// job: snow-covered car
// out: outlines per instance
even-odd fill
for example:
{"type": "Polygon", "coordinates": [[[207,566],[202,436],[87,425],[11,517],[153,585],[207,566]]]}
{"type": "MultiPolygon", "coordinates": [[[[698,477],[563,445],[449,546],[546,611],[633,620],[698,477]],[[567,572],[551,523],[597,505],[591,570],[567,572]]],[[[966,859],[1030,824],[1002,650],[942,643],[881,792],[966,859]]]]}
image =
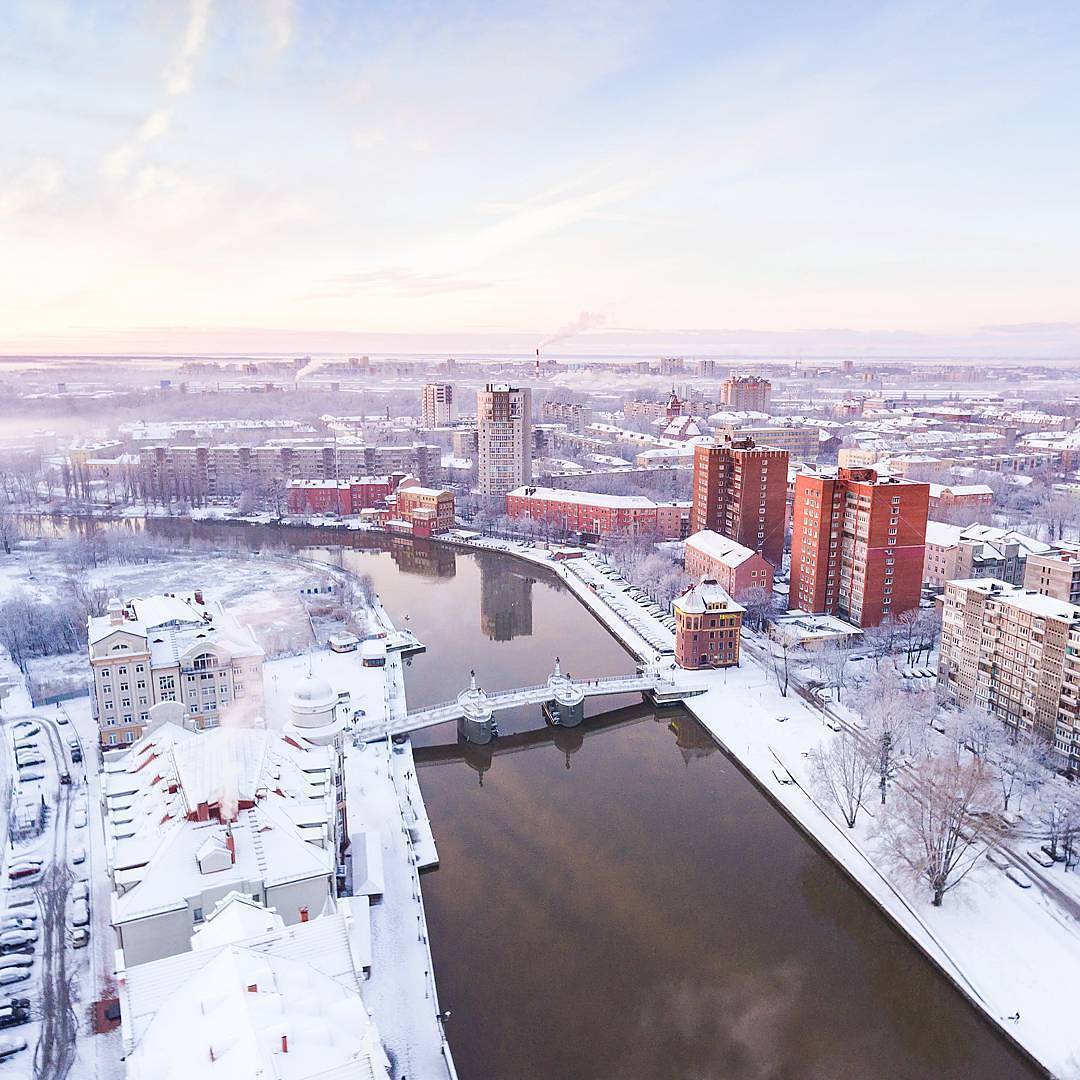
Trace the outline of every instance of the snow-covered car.
{"type": "Polygon", "coordinates": [[[1027,856],[1036,863],[1044,868],[1052,868],[1055,864],[1054,859],[1041,850],[1027,850],[1027,856]]]}
{"type": "Polygon", "coordinates": [[[80,880],[73,883],[72,888],[72,897],[77,900],[89,900],[89,883],[85,880],[80,880]]]}
{"type": "Polygon", "coordinates": [[[38,768],[31,767],[24,770],[20,769],[19,778],[21,783],[34,782],[44,780],[44,773],[38,768]]]}
{"type": "Polygon", "coordinates": [[[62,712],[57,718],[57,722],[61,725],[68,725],[70,722],[69,718],[66,713],[62,712]]]}
{"type": "Polygon", "coordinates": [[[38,931],[34,929],[20,929],[0,932],[0,951],[6,951],[26,945],[35,943],[38,939],[38,931]]]}
{"type": "Polygon", "coordinates": [[[39,749],[39,744],[34,740],[22,740],[16,742],[14,745],[14,749],[17,755],[21,751],[33,751],[39,749]]]}
{"type": "Polygon", "coordinates": [[[86,827],[87,821],[87,814],[85,809],[81,808],[75,811],[73,822],[74,827],[78,829],[86,827]]]}
{"type": "Polygon", "coordinates": [[[85,848],[81,847],[73,848],[71,860],[74,865],[79,865],[85,862],[86,856],[85,848]]]}
{"type": "Polygon", "coordinates": [[[22,739],[33,737],[40,733],[40,726],[32,721],[26,720],[22,720],[16,722],[13,726],[17,738],[22,739]]]}
{"type": "Polygon", "coordinates": [[[72,947],[77,949],[86,947],[89,943],[90,937],[90,933],[88,927],[79,927],[74,930],[72,934],[72,947]]]}
{"type": "Polygon", "coordinates": [[[0,970],[6,970],[14,968],[20,968],[31,967],[34,962],[34,957],[27,955],[21,955],[13,954],[0,957],[0,970]]]}
{"type": "Polygon", "coordinates": [[[89,906],[86,900],[79,900],[75,901],[72,905],[70,922],[73,927],[84,927],[88,925],[90,919],[89,910],[89,906]]]}
{"type": "Polygon", "coordinates": [[[1030,889],[1032,885],[1031,879],[1019,867],[1010,866],[1005,872],[1006,876],[1015,884],[1023,889],[1030,889]]]}
{"type": "Polygon", "coordinates": [[[3,1061],[27,1049],[27,1044],[26,1040],[8,1039],[0,1040],[0,1061],[3,1061]]]}
{"type": "Polygon", "coordinates": [[[0,971],[0,986],[5,986],[14,984],[28,980],[32,973],[30,969],[24,968],[16,968],[7,970],[0,971]]]}
{"type": "Polygon", "coordinates": [[[9,867],[9,880],[14,882],[37,877],[41,871],[41,867],[40,863],[28,862],[23,862],[14,864],[9,867]]]}
{"type": "Polygon", "coordinates": [[[18,999],[0,1006],[0,1028],[13,1027],[30,1021],[29,1003],[21,1004],[27,999],[18,999]]]}
{"type": "Polygon", "coordinates": [[[36,918],[33,919],[25,916],[7,915],[0,919],[0,933],[10,930],[29,929],[36,929],[36,918]]]}
{"type": "Polygon", "coordinates": [[[32,766],[39,766],[45,764],[45,759],[39,750],[25,750],[16,752],[16,763],[20,769],[32,766]]]}

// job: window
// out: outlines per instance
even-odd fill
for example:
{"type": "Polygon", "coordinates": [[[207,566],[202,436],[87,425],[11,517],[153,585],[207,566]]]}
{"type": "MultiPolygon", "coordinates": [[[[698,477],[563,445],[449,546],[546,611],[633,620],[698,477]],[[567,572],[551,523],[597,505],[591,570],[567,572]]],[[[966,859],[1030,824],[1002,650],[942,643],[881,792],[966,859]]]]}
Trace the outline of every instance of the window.
{"type": "Polygon", "coordinates": [[[204,921],[204,913],[202,907],[197,907],[193,909],[193,919],[195,923],[200,923],[204,921]]]}
{"type": "Polygon", "coordinates": [[[159,676],[159,686],[162,691],[171,690],[175,690],[175,679],[173,675],[159,676]]]}
{"type": "Polygon", "coordinates": [[[108,744],[111,746],[116,745],[117,741],[117,737],[116,733],[110,733],[108,737],[108,744]]]}
{"type": "Polygon", "coordinates": [[[192,713],[198,713],[198,703],[193,703],[189,705],[189,711],[192,713]]]}
{"type": "Polygon", "coordinates": [[[196,671],[204,671],[216,667],[218,663],[217,657],[210,653],[202,653],[195,657],[192,663],[192,668],[196,671]]]}
{"type": "Polygon", "coordinates": [[[127,676],[127,666],[119,666],[117,669],[118,674],[122,676],[127,676]]]}

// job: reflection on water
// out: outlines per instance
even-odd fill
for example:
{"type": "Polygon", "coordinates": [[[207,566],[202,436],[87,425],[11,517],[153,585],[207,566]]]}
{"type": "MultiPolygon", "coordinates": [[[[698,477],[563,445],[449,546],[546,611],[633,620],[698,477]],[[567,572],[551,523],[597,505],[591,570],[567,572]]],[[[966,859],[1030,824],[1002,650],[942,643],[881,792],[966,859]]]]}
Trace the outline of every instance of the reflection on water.
{"type": "Polygon", "coordinates": [[[529,636],[533,633],[532,589],[536,579],[510,559],[485,560],[481,563],[480,610],[481,628],[490,640],[501,642],[510,641],[519,636],[529,636]]]}
{"type": "Polygon", "coordinates": [[[445,545],[407,537],[395,537],[390,540],[390,553],[397,568],[403,572],[443,578],[453,576],[456,572],[456,555],[454,550],[445,545]]]}
{"type": "MultiPolygon", "coordinates": [[[[1031,1077],[1036,1075],[855,887],[794,828],[711,740],[693,718],[680,710],[657,712],[622,698],[588,702],[588,720],[580,729],[543,729],[537,709],[499,713],[501,737],[487,747],[457,745],[453,724],[418,735],[418,768],[442,863],[423,882],[441,1001],[453,1014],[448,1029],[461,1080],[885,1080],[1031,1077]]],[[[428,647],[407,669],[406,687],[411,708],[447,700],[466,684],[471,667],[490,690],[538,683],[550,672],[555,654],[582,677],[630,672],[632,660],[556,580],[536,570],[528,623],[513,615],[511,635],[494,641],[485,619],[468,618],[485,586],[529,571],[501,554],[424,553],[422,565],[446,571],[399,572],[400,550],[381,539],[345,535],[330,557],[350,570],[370,574],[394,621],[408,623],[428,647]]],[[[209,526],[193,533],[257,547],[327,545],[325,533],[209,526]]],[[[179,537],[193,534],[183,522],[148,524],[179,537]]],[[[409,567],[427,547],[413,543],[409,567]]]]}

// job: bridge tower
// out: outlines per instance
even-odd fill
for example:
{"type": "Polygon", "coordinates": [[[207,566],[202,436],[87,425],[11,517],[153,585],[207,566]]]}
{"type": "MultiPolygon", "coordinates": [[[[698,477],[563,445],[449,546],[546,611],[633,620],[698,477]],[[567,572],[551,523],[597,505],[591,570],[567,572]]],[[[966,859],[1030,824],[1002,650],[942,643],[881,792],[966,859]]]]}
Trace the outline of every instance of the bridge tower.
{"type": "Polygon", "coordinates": [[[457,700],[462,712],[458,722],[459,735],[468,742],[482,744],[490,742],[497,732],[493,716],[493,710],[483,689],[478,686],[475,671],[471,671],[470,687],[460,692],[457,700]]]}
{"type": "Polygon", "coordinates": [[[561,672],[560,658],[556,656],[554,672],[548,679],[550,698],[543,703],[544,716],[550,723],[565,727],[578,726],[584,720],[584,692],[561,672]]]}

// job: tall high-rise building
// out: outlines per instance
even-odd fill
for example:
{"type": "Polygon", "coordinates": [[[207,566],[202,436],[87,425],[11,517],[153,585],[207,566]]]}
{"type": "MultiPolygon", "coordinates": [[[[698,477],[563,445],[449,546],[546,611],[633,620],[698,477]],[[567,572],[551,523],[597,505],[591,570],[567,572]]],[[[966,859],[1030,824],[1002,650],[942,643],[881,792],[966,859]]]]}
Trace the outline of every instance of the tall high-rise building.
{"type": "Polygon", "coordinates": [[[872,468],[840,468],[836,470],[800,473],[796,480],[792,520],[792,545],[790,575],[790,605],[814,613],[838,614],[861,627],[877,626],[887,614],[896,615],[919,606],[928,513],[929,485],[901,478],[880,478],[872,468]]]}
{"type": "Polygon", "coordinates": [[[755,445],[752,439],[725,440],[695,445],[691,519],[691,533],[713,530],[764,556],[775,567],[781,567],[784,552],[788,455],[787,450],[755,445]]]}
{"type": "Polygon", "coordinates": [[[771,394],[771,383],[766,379],[756,376],[730,376],[721,383],[721,399],[723,404],[734,410],[768,413],[771,394]]]}
{"type": "Polygon", "coordinates": [[[442,427],[448,427],[452,423],[454,398],[452,385],[441,383],[424,384],[422,389],[421,412],[422,426],[427,429],[442,427]]]}
{"type": "Polygon", "coordinates": [[[528,388],[515,388],[505,384],[488,384],[477,395],[478,482],[480,493],[487,495],[503,495],[531,480],[532,443],[531,392],[528,388]]]}

